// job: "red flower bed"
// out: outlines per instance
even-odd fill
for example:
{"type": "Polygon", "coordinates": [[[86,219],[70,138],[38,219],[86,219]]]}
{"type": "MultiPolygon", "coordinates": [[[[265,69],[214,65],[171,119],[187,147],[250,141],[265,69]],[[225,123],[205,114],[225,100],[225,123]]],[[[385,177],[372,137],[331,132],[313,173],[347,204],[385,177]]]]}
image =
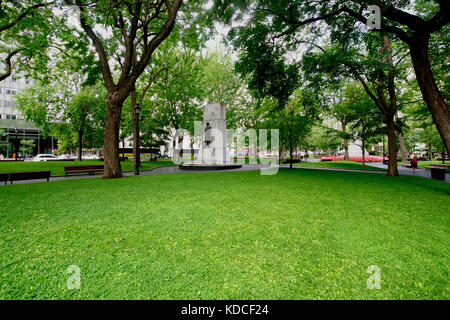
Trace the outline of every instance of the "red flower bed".
{"type": "MultiPolygon", "coordinates": [[[[343,156],[331,156],[327,157],[323,157],[319,160],[322,161],[340,161],[344,160],[345,157],[343,156]]],[[[369,156],[365,157],[365,159],[366,162],[379,162],[383,161],[383,157],[379,156],[369,156]]],[[[351,161],[362,162],[364,158],[360,157],[349,157],[350,162],[351,161]]],[[[386,160],[389,158],[385,157],[385,161],[386,160]]]]}

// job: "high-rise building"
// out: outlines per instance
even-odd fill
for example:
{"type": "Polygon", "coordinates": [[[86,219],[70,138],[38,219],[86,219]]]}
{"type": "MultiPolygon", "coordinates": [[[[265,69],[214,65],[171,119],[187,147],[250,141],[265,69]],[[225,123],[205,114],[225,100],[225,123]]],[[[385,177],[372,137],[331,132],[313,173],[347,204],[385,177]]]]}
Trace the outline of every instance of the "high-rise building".
{"type": "Polygon", "coordinates": [[[25,121],[24,117],[16,107],[14,95],[21,91],[34,81],[19,77],[13,75],[0,82],[0,139],[2,143],[0,143],[0,155],[6,158],[10,158],[24,156],[20,150],[21,140],[34,140],[34,145],[31,154],[48,153],[53,153],[56,142],[52,136],[43,137],[41,128],[37,127],[33,122],[25,121]]]}

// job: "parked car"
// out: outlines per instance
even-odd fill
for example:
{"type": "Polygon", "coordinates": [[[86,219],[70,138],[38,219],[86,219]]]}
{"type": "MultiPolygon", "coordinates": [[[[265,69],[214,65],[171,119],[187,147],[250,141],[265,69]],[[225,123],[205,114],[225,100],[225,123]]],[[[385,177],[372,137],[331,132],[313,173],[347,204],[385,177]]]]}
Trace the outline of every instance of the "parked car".
{"type": "Polygon", "coordinates": [[[92,160],[98,160],[100,159],[97,155],[93,154],[89,154],[87,155],[86,155],[82,157],[83,159],[92,160]]]}
{"type": "Polygon", "coordinates": [[[33,159],[34,162],[48,161],[49,160],[57,159],[58,157],[52,154],[37,154],[33,159]]]}

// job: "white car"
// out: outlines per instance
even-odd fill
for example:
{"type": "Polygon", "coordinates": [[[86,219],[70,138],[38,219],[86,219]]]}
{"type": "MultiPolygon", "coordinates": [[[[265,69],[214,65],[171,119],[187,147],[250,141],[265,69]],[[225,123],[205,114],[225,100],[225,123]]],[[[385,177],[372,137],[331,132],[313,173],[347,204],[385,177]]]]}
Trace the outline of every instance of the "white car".
{"type": "Polygon", "coordinates": [[[83,159],[92,160],[98,160],[99,158],[97,155],[93,154],[88,154],[90,155],[86,155],[82,157],[83,159]]]}
{"type": "Polygon", "coordinates": [[[71,159],[76,158],[68,154],[64,154],[59,156],[58,155],[58,159],[71,159]]]}
{"type": "Polygon", "coordinates": [[[57,156],[56,156],[52,154],[37,154],[33,159],[34,162],[48,161],[49,160],[57,159],[57,156]]]}

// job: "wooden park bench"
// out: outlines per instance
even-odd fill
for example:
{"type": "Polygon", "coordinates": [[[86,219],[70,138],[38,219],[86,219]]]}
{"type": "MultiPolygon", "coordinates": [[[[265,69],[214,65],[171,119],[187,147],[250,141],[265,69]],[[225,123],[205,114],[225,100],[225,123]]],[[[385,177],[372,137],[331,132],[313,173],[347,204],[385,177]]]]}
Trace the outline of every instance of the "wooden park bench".
{"type": "Polygon", "coordinates": [[[104,170],[104,165],[83,165],[79,166],[65,166],[64,169],[66,177],[69,173],[87,173],[90,175],[94,175],[96,171],[97,172],[103,172],[104,170]]]}
{"type": "Polygon", "coordinates": [[[31,171],[27,172],[14,172],[7,174],[9,175],[9,179],[8,179],[13,185],[13,181],[25,180],[42,179],[47,179],[48,182],[49,180],[51,172],[52,171],[31,171]]]}
{"type": "Polygon", "coordinates": [[[8,178],[8,173],[0,173],[0,181],[4,181],[5,185],[7,184],[8,178]]]}
{"type": "Polygon", "coordinates": [[[446,172],[450,166],[450,165],[444,164],[431,163],[429,167],[424,168],[431,171],[431,178],[439,180],[445,180],[445,176],[446,172]]]}

